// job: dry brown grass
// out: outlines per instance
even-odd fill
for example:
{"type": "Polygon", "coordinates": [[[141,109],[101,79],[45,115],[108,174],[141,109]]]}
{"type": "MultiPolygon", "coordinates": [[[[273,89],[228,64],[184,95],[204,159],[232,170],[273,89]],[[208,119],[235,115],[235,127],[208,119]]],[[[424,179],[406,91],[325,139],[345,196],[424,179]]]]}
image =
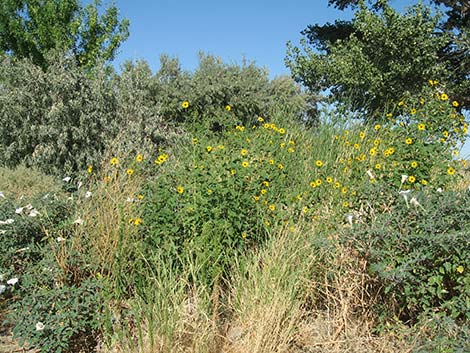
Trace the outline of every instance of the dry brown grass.
{"type": "Polygon", "coordinates": [[[13,169],[5,168],[0,168],[0,190],[4,193],[6,197],[18,199],[23,196],[27,198],[30,198],[43,193],[59,193],[61,190],[61,185],[57,178],[45,174],[34,168],[30,168],[20,165],[13,169]]]}
{"type": "Polygon", "coordinates": [[[248,259],[240,271],[234,275],[231,287],[225,291],[204,295],[197,291],[172,298],[174,318],[172,336],[167,336],[159,334],[158,322],[141,321],[141,339],[128,339],[119,341],[111,350],[102,350],[107,353],[136,352],[151,353],[155,352],[168,353],[184,352],[203,353],[290,353],[391,352],[411,352],[412,346],[403,339],[390,334],[376,335],[372,333],[376,320],[370,309],[376,299],[366,271],[366,264],[360,261],[345,249],[337,249],[341,256],[324,257],[308,240],[312,233],[298,230],[295,234],[285,232],[263,250],[248,259]],[[231,313],[220,317],[209,313],[214,311],[217,302],[222,303],[218,312],[231,313]]]}

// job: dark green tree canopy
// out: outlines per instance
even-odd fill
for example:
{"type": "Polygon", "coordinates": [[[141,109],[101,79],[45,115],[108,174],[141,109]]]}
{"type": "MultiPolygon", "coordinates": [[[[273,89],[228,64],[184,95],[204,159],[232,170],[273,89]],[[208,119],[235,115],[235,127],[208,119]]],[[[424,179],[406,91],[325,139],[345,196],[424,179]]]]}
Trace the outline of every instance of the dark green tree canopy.
{"type": "Polygon", "coordinates": [[[46,58],[47,51],[56,50],[62,51],[76,58],[77,62],[80,66],[87,67],[95,65],[97,61],[101,60],[105,61],[113,59],[119,46],[128,36],[128,20],[119,20],[117,7],[109,6],[100,13],[101,0],[97,0],[83,7],[78,0],[1,0],[0,5],[0,52],[19,58],[30,58],[37,64],[44,68],[48,66],[46,58]]]}
{"type": "Polygon", "coordinates": [[[459,100],[462,108],[470,108],[470,42],[469,29],[470,11],[466,10],[467,1],[433,0],[426,5],[418,4],[409,8],[406,13],[401,14],[394,10],[387,0],[369,1],[367,6],[364,0],[329,0],[329,4],[339,9],[350,7],[356,10],[352,21],[337,21],[333,23],[310,25],[302,33],[304,37],[300,48],[289,44],[286,62],[295,79],[314,92],[328,91],[333,99],[339,102],[347,102],[353,110],[365,110],[373,115],[384,110],[391,100],[396,100],[406,92],[418,93],[430,78],[439,80],[453,99],[459,100]],[[445,10],[445,16],[439,17],[437,10],[445,10]]]}

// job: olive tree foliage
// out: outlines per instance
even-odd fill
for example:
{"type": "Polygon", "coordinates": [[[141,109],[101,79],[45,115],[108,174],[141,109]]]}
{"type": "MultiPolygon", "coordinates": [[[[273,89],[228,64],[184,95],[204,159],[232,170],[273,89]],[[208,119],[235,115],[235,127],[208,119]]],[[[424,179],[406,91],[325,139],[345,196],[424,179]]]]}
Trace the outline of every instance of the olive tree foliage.
{"type": "Polygon", "coordinates": [[[47,53],[52,50],[59,50],[74,58],[80,66],[89,68],[100,61],[107,61],[113,59],[120,45],[129,35],[128,29],[129,21],[119,19],[118,9],[113,5],[101,10],[101,0],[95,0],[84,7],[78,0],[1,0],[0,5],[0,51],[16,58],[29,58],[44,69],[49,65],[47,61],[47,53]]]}
{"type": "Polygon", "coordinates": [[[338,21],[332,24],[310,26],[302,32],[303,36],[300,48],[289,43],[286,64],[291,70],[293,77],[313,92],[324,92],[334,101],[347,106],[352,110],[366,112],[370,118],[380,116],[392,101],[397,101],[407,93],[418,94],[430,79],[439,80],[451,97],[459,101],[464,109],[470,102],[468,55],[468,48],[462,47],[463,52],[458,52],[456,39],[457,33],[462,41],[467,40],[464,34],[444,28],[442,20],[429,6],[419,3],[408,8],[405,13],[400,14],[385,0],[375,1],[368,7],[364,1],[330,0],[330,4],[342,9],[351,4],[356,6],[354,18],[350,21],[338,21]],[[452,57],[461,57],[460,63],[453,61],[452,57]]]}

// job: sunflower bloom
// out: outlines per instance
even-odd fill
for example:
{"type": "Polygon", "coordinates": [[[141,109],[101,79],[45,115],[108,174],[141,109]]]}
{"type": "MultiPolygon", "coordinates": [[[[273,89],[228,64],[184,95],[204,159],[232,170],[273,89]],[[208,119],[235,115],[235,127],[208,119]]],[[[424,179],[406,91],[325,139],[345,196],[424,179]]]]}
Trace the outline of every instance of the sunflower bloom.
{"type": "Polygon", "coordinates": [[[182,194],[184,192],[184,188],[182,186],[178,186],[177,189],[176,189],[179,194],[182,194]]]}
{"type": "Polygon", "coordinates": [[[181,108],[187,109],[189,106],[189,102],[187,101],[183,101],[181,105],[183,107],[181,108]]]}
{"type": "Polygon", "coordinates": [[[110,164],[114,166],[118,164],[119,162],[118,158],[114,157],[110,160],[110,164]]]}
{"type": "Polygon", "coordinates": [[[447,174],[450,175],[454,175],[455,173],[455,169],[453,167],[449,167],[447,170],[447,174]]]}
{"type": "Polygon", "coordinates": [[[141,162],[143,161],[143,156],[140,154],[138,154],[135,158],[136,161],[140,163],[141,162]]]}

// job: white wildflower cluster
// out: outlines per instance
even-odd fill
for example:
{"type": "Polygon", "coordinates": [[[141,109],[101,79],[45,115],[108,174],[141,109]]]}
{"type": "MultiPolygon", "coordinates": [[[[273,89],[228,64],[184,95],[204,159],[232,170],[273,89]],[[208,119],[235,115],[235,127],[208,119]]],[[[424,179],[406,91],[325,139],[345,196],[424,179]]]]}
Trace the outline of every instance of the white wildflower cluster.
{"type": "Polygon", "coordinates": [[[4,275],[2,274],[0,274],[0,294],[5,293],[8,288],[9,285],[11,289],[12,288],[15,287],[19,280],[18,277],[13,277],[9,279],[6,281],[6,285],[2,283],[4,279],[4,275]]]}
{"type": "Polygon", "coordinates": [[[411,197],[410,201],[408,198],[409,194],[410,196],[411,190],[407,189],[409,190],[403,190],[399,191],[399,195],[400,195],[403,197],[408,208],[409,208],[411,204],[413,206],[416,208],[421,208],[422,210],[426,210],[424,208],[419,202],[415,196],[411,197]]]}

